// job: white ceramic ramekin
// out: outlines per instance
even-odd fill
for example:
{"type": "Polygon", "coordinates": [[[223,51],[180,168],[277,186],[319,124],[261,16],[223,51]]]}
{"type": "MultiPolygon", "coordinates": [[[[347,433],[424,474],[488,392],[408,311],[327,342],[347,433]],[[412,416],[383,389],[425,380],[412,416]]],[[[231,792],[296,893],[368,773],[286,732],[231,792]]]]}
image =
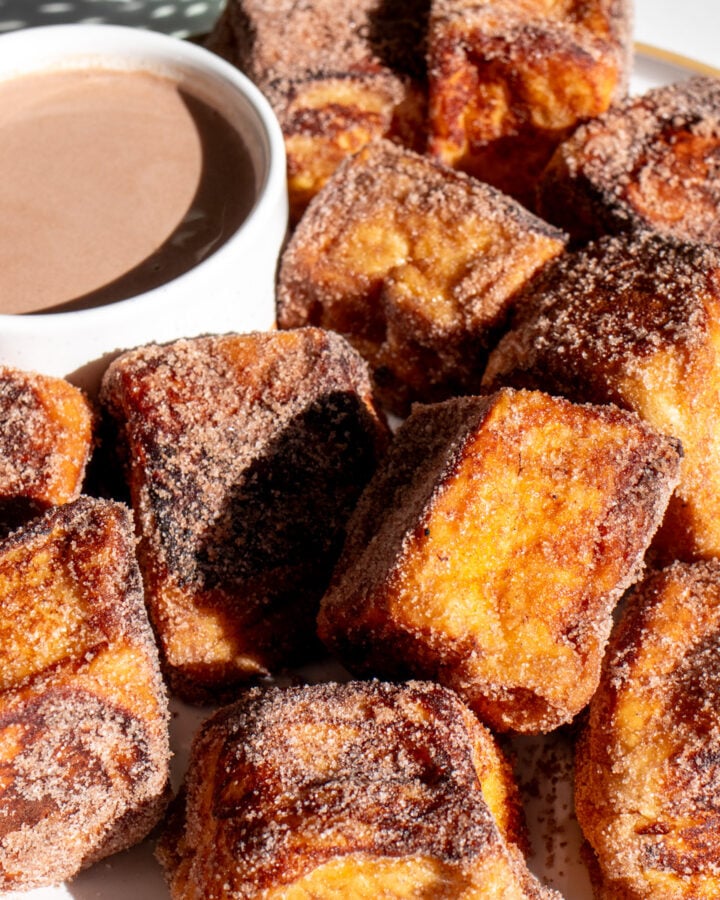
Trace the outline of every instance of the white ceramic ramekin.
{"type": "Polygon", "coordinates": [[[241,134],[250,152],[259,189],[255,205],[236,233],[211,255],[184,274],[148,292],[110,304],[84,310],[44,314],[0,316],[0,363],[64,377],[93,393],[108,362],[121,351],[148,342],[201,334],[268,329],[274,324],[274,293],[277,259],[287,231],[287,195],[284,144],[279,125],[266,99],[242,73],[203,47],[158,33],[119,26],[82,24],[49,26],[10,33],[0,37],[0,80],[32,72],[84,66],[147,70],[172,77],[201,99],[218,109],[241,134]]]}

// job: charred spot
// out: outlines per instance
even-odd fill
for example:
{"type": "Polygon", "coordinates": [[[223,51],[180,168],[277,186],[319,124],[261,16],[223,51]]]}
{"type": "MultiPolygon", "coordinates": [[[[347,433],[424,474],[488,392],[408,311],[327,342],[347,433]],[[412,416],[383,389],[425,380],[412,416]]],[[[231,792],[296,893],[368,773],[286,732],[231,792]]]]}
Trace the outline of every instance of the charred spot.
{"type": "Polygon", "coordinates": [[[254,460],[224,487],[222,503],[216,508],[211,507],[193,471],[183,471],[177,458],[183,451],[173,447],[165,447],[162,466],[156,465],[147,488],[170,571],[174,572],[180,584],[212,589],[242,590],[242,585],[267,576],[269,590],[283,590],[289,573],[296,590],[303,583],[322,593],[343,540],[345,523],[376,464],[376,446],[367,411],[357,394],[338,391],[321,397],[287,423],[254,460]]]}
{"type": "Polygon", "coordinates": [[[61,688],[48,691],[25,704],[22,708],[0,715],[0,733],[11,733],[18,750],[0,764],[0,779],[7,786],[0,795],[0,838],[22,828],[31,828],[47,816],[70,817],[87,808],[90,788],[95,799],[99,788],[106,793],[108,803],[114,806],[116,795],[127,791],[130,784],[140,775],[150,756],[146,739],[128,714],[79,689],[61,688]]]}
{"type": "MultiPolygon", "coordinates": [[[[343,103],[327,103],[319,108],[300,107],[284,120],[284,128],[286,136],[300,134],[321,137],[325,140],[335,139],[354,126],[359,125],[373,132],[379,132],[382,121],[380,114],[362,108],[362,106],[343,103]]],[[[349,75],[343,75],[342,78],[348,79],[349,75]]]]}
{"type": "Polygon", "coordinates": [[[427,31],[430,8],[430,0],[379,0],[375,8],[368,13],[367,39],[374,55],[387,67],[398,74],[403,74],[424,82],[427,76],[425,61],[427,54],[427,31]]]}

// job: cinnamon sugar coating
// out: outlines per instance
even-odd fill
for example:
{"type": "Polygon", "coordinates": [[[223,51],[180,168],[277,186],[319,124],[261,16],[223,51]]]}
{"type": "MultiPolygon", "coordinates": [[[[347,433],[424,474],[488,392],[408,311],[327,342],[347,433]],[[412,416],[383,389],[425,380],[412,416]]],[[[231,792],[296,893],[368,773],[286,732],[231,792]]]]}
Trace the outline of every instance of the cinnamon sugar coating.
{"type": "Polygon", "coordinates": [[[302,0],[228,0],[206,45],[241,68],[266,94],[280,122],[286,145],[291,222],[297,222],[308,203],[343,159],[374,138],[386,137],[419,150],[425,147],[425,44],[428,0],[404,0],[384,4],[373,0],[302,0]]]}
{"type": "Polygon", "coordinates": [[[159,857],[166,870],[172,897],[184,900],[262,900],[350,897],[360,898],[490,898],[549,900],[560,896],[540,885],[528,871],[517,847],[492,816],[497,810],[501,817],[514,798],[506,764],[492,738],[453,693],[434,684],[416,682],[400,685],[366,682],[286,689],[252,690],[205,722],[195,739],[185,787],[173,824],[160,841],[159,857]]]}
{"type": "Polygon", "coordinates": [[[167,698],[160,676],[157,653],[144,606],[130,512],[120,504],[84,497],[49,512],[0,543],[0,891],[28,889],[69,879],[85,866],[143,839],[157,822],[167,803],[169,747],[167,698]]]}
{"type": "Polygon", "coordinates": [[[576,751],[576,814],[595,855],[592,871],[596,881],[596,896],[602,900],[692,900],[720,896],[720,727],[717,712],[720,695],[718,644],[720,637],[720,561],[714,560],[692,564],[674,563],[669,568],[652,574],[635,592],[611,641],[598,691],[592,701],[588,724],[576,751]]]}
{"type": "Polygon", "coordinates": [[[432,0],[428,40],[429,66],[429,152],[440,160],[496,186],[533,209],[536,183],[556,147],[582,122],[604,112],[625,94],[631,61],[631,0],[432,0]]]}
{"type": "Polygon", "coordinates": [[[706,558],[720,554],[720,249],[683,243],[653,233],[602,239],[550,266],[520,300],[515,323],[490,356],[484,380],[486,390],[502,384],[546,390],[577,401],[613,403],[634,410],[661,432],[680,438],[684,452],[680,481],[653,549],[662,560],[706,558]]]}
{"type": "Polygon", "coordinates": [[[93,411],[83,392],[64,380],[7,366],[0,366],[0,531],[7,531],[51,506],[65,503],[79,496],[93,444],[93,411]]]}
{"type": "Polygon", "coordinates": [[[282,328],[316,324],[342,333],[369,362],[380,401],[395,412],[405,414],[413,400],[432,401],[477,390],[488,349],[506,322],[516,294],[549,260],[562,252],[566,236],[537,219],[517,203],[488,186],[383,140],[367,146],[339,169],[305,215],[282,257],[279,275],[277,317],[282,328]]]}
{"type": "Polygon", "coordinates": [[[569,231],[578,244],[602,235],[649,228],[685,240],[720,244],[720,170],[716,164],[720,147],[720,78],[698,77],[672,85],[659,87],[615,105],[605,114],[579,128],[556,152],[540,183],[538,206],[541,215],[569,231]]]}
{"type": "Polygon", "coordinates": [[[366,365],[341,337],[315,328],[293,331],[205,337],[137,348],[113,361],[102,383],[101,400],[118,423],[140,542],[139,555],[151,617],[159,639],[166,672],[175,691],[192,700],[229,692],[236,683],[307,659],[317,650],[314,623],[317,607],[342,544],[345,523],[386,442],[386,426],[374,411],[366,365]]]}
{"type": "Polygon", "coordinates": [[[330,588],[322,601],[318,624],[320,638],[353,671],[393,677],[413,676],[433,679],[458,691],[479,717],[496,730],[532,733],[545,732],[571,720],[588,702],[595,688],[616,602],[641,573],[644,553],[660,521],[679,474],[678,443],[657,433],[634,415],[610,406],[581,406],[537,392],[504,390],[485,398],[460,398],[425,407],[417,406],[398,431],[390,451],[362,497],[348,527],[348,538],[330,588]]]}

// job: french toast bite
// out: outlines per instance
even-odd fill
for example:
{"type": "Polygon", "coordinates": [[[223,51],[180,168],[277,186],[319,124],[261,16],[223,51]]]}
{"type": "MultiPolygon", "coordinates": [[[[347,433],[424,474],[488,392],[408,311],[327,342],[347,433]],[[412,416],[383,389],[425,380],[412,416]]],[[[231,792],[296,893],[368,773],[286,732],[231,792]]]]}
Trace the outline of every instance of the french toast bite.
{"type": "Polygon", "coordinates": [[[584,124],[558,148],[541,179],[538,194],[538,212],[570,233],[575,243],[580,244],[606,234],[650,229],[685,240],[720,244],[720,170],[716,162],[720,151],[720,78],[698,77],[686,81],[653,89],[641,96],[622,100],[597,119],[584,124]]]}
{"type": "Polygon", "coordinates": [[[365,900],[430,897],[463,900],[489,898],[549,900],[560,896],[541,886],[529,872],[516,845],[494,818],[516,802],[507,765],[491,736],[451,691],[421,681],[400,685],[366,682],[285,689],[252,689],[204,723],[194,742],[185,787],[172,824],[159,843],[158,855],[165,868],[172,897],[181,900],[229,900],[236,897],[263,900],[322,900],[343,897],[365,900]]]}
{"type": "Polygon", "coordinates": [[[160,675],[157,652],[143,602],[131,516],[122,504],[82,497],[45,514],[0,543],[0,891],[24,890],[72,878],[82,867],[142,840],[159,819],[167,803],[169,750],[167,697],[160,675]]]}
{"type": "Polygon", "coordinates": [[[283,255],[279,272],[277,318],[282,329],[315,324],[342,333],[369,362],[379,400],[394,412],[404,414],[413,400],[433,401],[477,389],[488,350],[505,324],[516,293],[543,265],[563,251],[566,237],[493,188],[383,140],[367,146],[340,168],[306,214],[283,255]]]}
{"type": "Polygon", "coordinates": [[[426,78],[425,51],[428,0],[404,0],[386,5],[375,0],[314,0],[302,4],[286,0],[229,0],[206,44],[244,71],[268,97],[284,133],[287,161],[291,224],[298,221],[311,198],[318,192],[342,160],[375,138],[385,137],[420,151],[425,147],[426,78]]]}
{"type": "Polygon", "coordinates": [[[500,731],[543,733],[571,720],[586,704],[595,689],[614,607],[621,594],[639,577],[644,553],[662,517],[679,472],[678,442],[660,435],[634,415],[610,406],[581,406],[537,392],[516,392],[506,389],[484,398],[468,397],[416,408],[398,431],[387,457],[364,493],[348,527],[348,539],[319,615],[319,636],[351,671],[430,678],[455,689],[485,723],[500,731]]]}
{"type": "Polygon", "coordinates": [[[630,0],[432,0],[428,36],[429,72],[429,153],[446,164],[464,170],[513,196],[532,209],[537,182],[554,150],[580,123],[602,113],[626,92],[631,57],[630,0]]]}
{"type": "Polygon", "coordinates": [[[387,427],[374,410],[365,363],[340,336],[317,329],[205,337],[137,348],[112,362],[102,383],[101,400],[117,423],[140,540],[139,555],[152,622],[158,635],[165,671],[174,690],[191,700],[221,696],[239,682],[310,658],[316,648],[315,615],[343,540],[345,523],[387,440],[387,427]]]}
{"type": "Polygon", "coordinates": [[[610,644],[598,690],[591,703],[589,719],[576,750],[575,799],[577,817],[593,854],[591,869],[599,900],[692,900],[720,896],[720,722],[717,711],[720,700],[720,560],[675,564],[648,577],[631,598],[610,644]]]}
{"type": "Polygon", "coordinates": [[[65,380],[7,366],[0,366],[0,532],[6,532],[49,507],[66,503],[79,497],[93,444],[93,410],[83,392],[65,380]]]}
{"type": "Polygon", "coordinates": [[[520,299],[515,322],[490,355],[483,386],[489,391],[501,384],[545,390],[579,402],[612,403],[634,410],[659,431],[681,439],[684,453],[680,482],[652,547],[657,561],[704,558],[720,555],[720,249],[682,242],[651,233],[604,238],[550,266],[520,299]]]}

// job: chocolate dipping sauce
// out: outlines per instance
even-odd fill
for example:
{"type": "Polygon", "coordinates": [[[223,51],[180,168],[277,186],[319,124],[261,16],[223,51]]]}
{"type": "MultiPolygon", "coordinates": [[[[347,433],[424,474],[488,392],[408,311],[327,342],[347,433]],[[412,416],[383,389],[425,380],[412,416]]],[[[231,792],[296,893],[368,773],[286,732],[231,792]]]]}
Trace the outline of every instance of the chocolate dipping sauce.
{"type": "Polygon", "coordinates": [[[170,79],[150,72],[80,69],[23,76],[0,83],[0,313],[56,312],[106,304],[149,290],[183,273],[220,247],[237,229],[253,207],[256,194],[252,163],[239,134],[218,112],[170,79]]]}

